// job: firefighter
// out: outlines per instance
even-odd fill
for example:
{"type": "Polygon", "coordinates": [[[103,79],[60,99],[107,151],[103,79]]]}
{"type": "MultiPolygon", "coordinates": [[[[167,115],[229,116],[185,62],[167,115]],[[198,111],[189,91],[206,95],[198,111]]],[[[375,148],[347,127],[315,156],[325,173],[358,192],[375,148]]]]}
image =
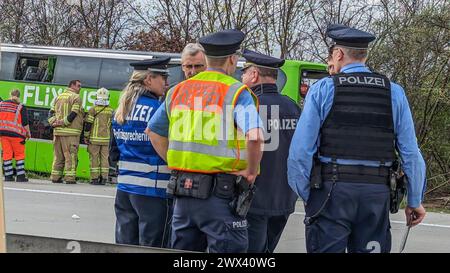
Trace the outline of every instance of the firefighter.
{"type": "Polygon", "coordinates": [[[84,115],[79,94],[81,87],[81,82],[78,80],[72,80],[65,91],[57,97],[49,113],[49,123],[54,129],[53,131],[54,137],[53,141],[54,145],[54,158],[52,168],[51,177],[52,183],[62,183],[63,171],[65,175],[63,180],[68,184],[76,184],[76,178],[77,156],[81,131],[82,131],[84,115]]]}
{"type": "Polygon", "coordinates": [[[109,105],[109,91],[105,88],[100,88],[97,92],[97,99],[94,104],[94,107],[90,108],[85,121],[84,136],[84,140],[88,147],[88,151],[90,158],[91,185],[104,185],[108,178],[109,166],[108,158],[109,156],[109,150],[110,134],[113,110],[109,105]]]}
{"type": "Polygon", "coordinates": [[[1,142],[3,149],[3,168],[5,177],[5,181],[14,181],[13,168],[13,158],[16,162],[16,182],[29,182],[26,177],[24,168],[25,164],[25,140],[31,138],[26,107],[20,103],[20,90],[12,90],[10,94],[10,99],[5,101],[0,101],[0,130],[1,142]]]}

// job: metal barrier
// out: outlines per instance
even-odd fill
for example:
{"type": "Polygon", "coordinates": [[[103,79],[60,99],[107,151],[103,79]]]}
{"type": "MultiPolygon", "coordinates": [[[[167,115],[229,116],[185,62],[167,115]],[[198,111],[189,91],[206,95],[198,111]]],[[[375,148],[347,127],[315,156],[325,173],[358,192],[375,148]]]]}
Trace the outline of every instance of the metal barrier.
{"type": "Polygon", "coordinates": [[[0,253],[2,253],[6,252],[6,247],[5,236],[6,232],[5,225],[5,214],[4,205],[3,184],[3,167],[2,156],[2,151],[1,142],[0,145],[0,253]]]}
{"type": "Polygon", "coordinates": [[[6,233],[7,251],[9,253],[187,253],[185,251],[161,248],[156,248],[137,246],[112,244],[77,240],[55,238],[27,235],[6,233]]]}

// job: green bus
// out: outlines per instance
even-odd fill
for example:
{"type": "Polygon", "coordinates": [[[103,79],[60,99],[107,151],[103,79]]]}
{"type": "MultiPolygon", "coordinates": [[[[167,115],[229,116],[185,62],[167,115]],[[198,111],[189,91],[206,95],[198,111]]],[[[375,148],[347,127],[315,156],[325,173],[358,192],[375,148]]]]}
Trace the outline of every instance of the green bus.
{"type": "MultiPolygon", "coordinates": [[[[1,44],[0,75],[0,98],[7,99],[12,89],[19,89],[21,93],[21,100],[27,107],[32,138],[26,144],[26,155],[25,168],[30,171],[50,173],[53,159],[52,135],[52,127],[47,123],[48,111],[58,94],[62,93],[70,80],[77,79],[82,81],[82,87],[80,94],[83,108],[87,111],[92,105],[95,99],[95,92],[99,87],[104,87],[110,90],[112,107],[116,108],[121,91],[132,73],[132,67],[128,64],[133,61],[147,59],[164,56],[171,57],[169,84],[173,85],[185,79],[181,67],[181,54],[115,50],[50,47],[15,44],[1,44]]],[[[313,83],[322,77],[327,76],[326,65],[292,60],[287,60],[284,66],[279,70],[277,84],[282,89],[282,93],[300,103],[300,89],[304,91],[313,83]]],[[[82,142],[79,151],[79,159],[77,171],[77,176],[83,178],[89,178],[89,160],[85,145],[82,142]]],[[[235,77],[240,78],[240,70],[237,70],[235,77]]],[[[237,66],[242,67],[244,61],[240,61],[237,66]]]]}

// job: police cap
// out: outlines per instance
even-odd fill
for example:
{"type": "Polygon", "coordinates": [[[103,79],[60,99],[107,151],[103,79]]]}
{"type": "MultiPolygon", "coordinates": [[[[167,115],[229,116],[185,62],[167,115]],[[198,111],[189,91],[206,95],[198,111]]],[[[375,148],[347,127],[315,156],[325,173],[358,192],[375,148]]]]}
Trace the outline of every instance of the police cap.
{"type": "Polygon", "coordinates": [[[273,57],[253,51],[252,50],[244,49],[243,52],[243,56],[246,60],[246,62],[243,67],[242,70],[244,70],[249,67],[252,66],[257,66],[272,69],[276,69],[280,67],[284,64],[285,60],[273,57]]]}
{"type": "Polygon", "coordinates": [[[145,70],[152,71],[152,72],[164,75],[169,75],[168,64],[171,58],[169,57],[165,57],[163,58],[158,58],[148,59],[140,61],[130,63],[131,66],[134,67],[134,70],[145,70]]]}
{"type": "Polygon", "coordinates": [[[368,48],[369,43],[373,41],[376,37],[373,34],[353,28],[340,24],[330,24],[327,29],[327,36],[334,40],[335,45],[339,45],[345,47],[360,49],[364,49],[368,48]]]}
{"type": "Polygon", "coordinates": [[[245,35],[242,31],[233,29],[224,30],[207,35],[199,39],[199,43],[204,47],[206,55],[209,57],[224,57],[229,56],[236,53],[239,49],[241,44],[245,37],[245,35]]]}

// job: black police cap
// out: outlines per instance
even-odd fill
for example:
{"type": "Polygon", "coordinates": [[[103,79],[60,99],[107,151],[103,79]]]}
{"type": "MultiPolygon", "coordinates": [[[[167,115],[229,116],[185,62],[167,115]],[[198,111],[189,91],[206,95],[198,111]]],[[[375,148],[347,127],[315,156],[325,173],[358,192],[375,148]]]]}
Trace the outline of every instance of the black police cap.
{"type": "Polygon", "coordinates": [[[327,36],[333,39],[334,43],[341,46],[353,48],[362,49],[368,48],[369,43],[373,41],[376,37],[372,34],[364,31],[353,28],[340,24],[330,24],[327,29],[327,36]]]}
{"type": "Polygon", "coordinates": [[[244,65],[243,70],[253,65],[267,68],[276,69],[280,67],[284,64],[285,60],[262,54],[251,50],[245,49],[243,51],[243,56],[246,60],[246,62],[244,65]]]}
{"type": "Polygon", "coordinates": [[[223,57],[231,55],[236,53],[239,49],[241,44],[245,37],[245,35],[242,31],[233,29],[229,29],[213,33],[203,37],[199,38],[199,43],[203,46],[205,50],[205,54],[210,57],[223,57]]]}
{"type": "Polygon", "coordinates": [[[134,67],[134,70],[146,70],[154,72],[159,74],[168,75],[169,72],[168,67],[168,62],[169,64],[171,58],[169,57],[165,57],[161,58],[158,58],[148,59],[140,61],[130,63],[131,66],[134,67]]]}

